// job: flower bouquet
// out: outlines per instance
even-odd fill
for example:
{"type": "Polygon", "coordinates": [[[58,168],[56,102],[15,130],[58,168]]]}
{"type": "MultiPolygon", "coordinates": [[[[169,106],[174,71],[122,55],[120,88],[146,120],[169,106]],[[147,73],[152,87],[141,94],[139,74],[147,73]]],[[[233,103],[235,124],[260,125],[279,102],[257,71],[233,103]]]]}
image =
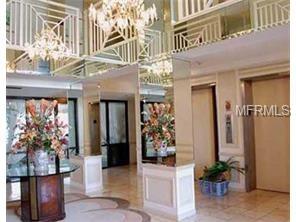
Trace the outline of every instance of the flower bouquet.
{"type": "Polygon", "coordinates": [[[17,121],[15,129],[18,129],[11,149],[15,153],[19,151],[26,151],[28,155],[33,161],[35,171],[48,171],[48,153],[53,152],[60,157],[63,157],[65,148],[68,143],[68,140],[66,136],[68,126],[61,121],[55,116],[54,112],[58,102],[55,100],[51,101],[51,102],[44,99],[41,99],[39,107],[34,100],[30,100],[26,102],[26,111],[25,118],[20,117],[17,121]]]}
{"type": "Polygon", "coordinates": [[[167,146],[175,146],[175,121],[172,108],[170,104],[159,104],[155,103],[153,105],[148,103],[148,109],[149,113],[143,111],[143,114],[147,116],[147,120],[143,124],[142,135],[144,135],[147,141],[151,141],[155,150],[158,151],[161,149],[166,149],[167,146]]]}

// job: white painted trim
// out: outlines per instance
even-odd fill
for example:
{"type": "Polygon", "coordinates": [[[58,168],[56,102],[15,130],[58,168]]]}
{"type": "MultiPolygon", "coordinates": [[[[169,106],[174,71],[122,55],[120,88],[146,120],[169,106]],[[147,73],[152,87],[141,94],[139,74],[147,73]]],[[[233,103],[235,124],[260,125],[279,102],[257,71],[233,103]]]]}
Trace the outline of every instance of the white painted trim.
{"type": "Polygon", "coordinates": [[[253,67],[244,69],[238,70],[238,77],[241,79],[246,78],[257,77],[266,75],[270,75],[278,73],[287,72],[291,71],[290,70],[290,62],[288,61],[280,63],[279,63],[262,66],[253,67]]]}
{"type": "Polygon", "coordinates": [[[207,84],[216,83],[217,81],[217,79],[216,74],[208,74],[210,75],[205,75],[196,77],[192,77],[191,80],[191,84],[192,88],[194,86],[198,86],[207,84]]]}
{"type": "MultiPolygon", "coordinates": [[[[29,87],[43,88],[60,89],[66,89],[71,90],[69,89],[76,90],[82,90],[82,84],[78,84],[72,85],[72,81],[67,80],[63,81],[62,79],[56,80],[48,78],[50,77],[44,78],[41,75],[39,79],[34,79],[24,75],[23,78],[8,77],[10,76],[8,75],[7,74],[6,82],[6,86],[10,86],[29,87]]],[[[35,78],[39,78],[36,75],[35,78]]]]}

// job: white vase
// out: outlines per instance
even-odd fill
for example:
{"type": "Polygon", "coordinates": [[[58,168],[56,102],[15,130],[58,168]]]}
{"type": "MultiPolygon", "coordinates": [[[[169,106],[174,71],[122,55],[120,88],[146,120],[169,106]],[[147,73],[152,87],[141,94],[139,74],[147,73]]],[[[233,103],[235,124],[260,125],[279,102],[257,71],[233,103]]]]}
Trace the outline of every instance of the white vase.
{"type": "Polygon", "coordinates": [[[48,169],[49,160],[48,153],[42,149],[35,151],[33,161],[34,166],[34,170],[37,175],[43,175],[48,173],[48,169]]]}
{"type": "Polygon", "coordinates": [[[163,157],[167,156],[167,144],[166,143],[162,143],[160,148],[158,150],[158,156],[163,157]]]}

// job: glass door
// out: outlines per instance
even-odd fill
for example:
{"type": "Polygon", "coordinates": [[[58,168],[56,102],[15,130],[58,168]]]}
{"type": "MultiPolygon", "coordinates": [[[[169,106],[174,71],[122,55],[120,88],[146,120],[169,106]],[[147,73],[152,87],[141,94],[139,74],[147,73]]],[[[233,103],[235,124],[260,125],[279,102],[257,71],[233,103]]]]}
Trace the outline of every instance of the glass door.
{"type": "Polygon", "coordinates": [[[102,159],[102,163],[104,168],[109,167],[129,164],[129,152],[128,129],[127,102],[125,101],[118,101],[102,100],[100,104],[101,130],[101,143],[102,159]]]}

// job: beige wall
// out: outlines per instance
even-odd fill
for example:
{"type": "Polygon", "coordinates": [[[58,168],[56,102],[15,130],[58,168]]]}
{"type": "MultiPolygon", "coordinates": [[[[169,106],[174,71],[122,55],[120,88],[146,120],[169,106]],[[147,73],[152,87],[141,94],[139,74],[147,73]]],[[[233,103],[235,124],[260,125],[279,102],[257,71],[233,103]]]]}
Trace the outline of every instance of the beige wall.
{"type": "Polygon", "coordinates": [[[90,129],[91,131],[90,124],[90,118],[89,114],[90,110],[89,109],[90,103],[97,102],[98,102],[100,98],[99,95],[99,91],[96,84],[91,86],[84,86],[83,91],[83,100],[80,105],[82,105],[83,113],[83,138],[83,149],[82,147],[83,152],[81,152],[85,155],[90,155],[91,153],[92,148],[91,144],[91,140],[90,129]]]}
{"type": "MultiPolygon", "coordinates": [[[[232,156],[239,161],[241,166],[245,165],[244,153],[243,122],[243,117],[237,117],[235,113],[235,106],[242,104],[241,80],[245,78],[249,78],[274,74],[289,71],[289,64],[284,61],[283,63],[252,67],[236,70],[231,70],[219,73],[219,72],[206,75],[196,75],[191,78],[191,86],[203,85],[204,84],[216,83],[217,108],[218,118],[219,149],[219,158],[224,160],[232,156]],[[225,138],[226,134],[225,127],[225,114],[227,113],[225,109],[225,101],[231,101],[233,118],[232,119],[233,133],[233,144],[227,144],[225,138]]],[[[234,174],[232,179],[231,188],[238,190],[245,191],[245,177],[242,175],[234,174]]],[[[191,73],[196,73],[196,70],[191,70],[191,73]]]]}
{"type": "Polygon", "coordinates": [[[130,156],[130,164],[134,164],[137,163],[136,143],[136,124],[135,105],[135,97],[132,97],[128,99],[128,118],[129,138],[130,156]]]}
{"type": "Polygon", "coordinates": [[[175,59],[173,60],[174,90],[174,96],[175,118],[176,142],[176,161],[178,165],[183,164],[194,161],[193,144],[192,121],[192,110],[191,97],[190,74],[190,63],[175,59]]]}
{"type": "Polygon", "coordinates": [[[219,144],[221,149],[219,150],[222,152],[227,152],[227,149],[234,148],[234,149],[238,147],[238,119],[236,115],[235,114],[235,108],[238,103],[237,98],[237,80],[235,71],[228,71],[230,72],[225,72],[217,74],[217,86],[218,94],[217,92],[218,110],[219,110],[218,114],[219,122],[219,139],[220,143],[219,144]],[[232,114],[232,121],[233,143],[226,143],[225,117],[227,113],[225,107],[226,100],[227,101],[231,103],[231,111],[228,112],[232,114]]]}

